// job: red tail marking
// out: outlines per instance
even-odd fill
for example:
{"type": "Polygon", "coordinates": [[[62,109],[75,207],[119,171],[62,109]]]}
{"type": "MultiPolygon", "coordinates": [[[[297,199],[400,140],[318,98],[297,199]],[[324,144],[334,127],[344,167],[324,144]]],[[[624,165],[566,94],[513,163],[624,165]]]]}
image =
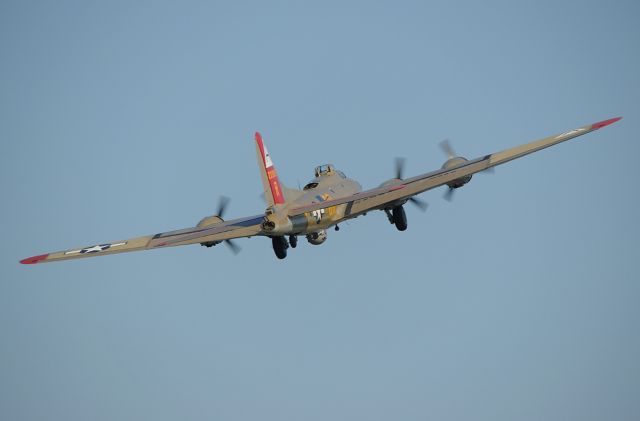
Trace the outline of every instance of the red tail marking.
{"type": "Polygon", "coordinates": [[[255,132],[255,139],[259,147],[261,154],[263,165],[265,169],[271,191],[274,204],[284,204],[285,201],[283,193],[275,167],[268,156],[268,152],[267,152],[263,142],[262,137],[259,132],[255,132]]]}

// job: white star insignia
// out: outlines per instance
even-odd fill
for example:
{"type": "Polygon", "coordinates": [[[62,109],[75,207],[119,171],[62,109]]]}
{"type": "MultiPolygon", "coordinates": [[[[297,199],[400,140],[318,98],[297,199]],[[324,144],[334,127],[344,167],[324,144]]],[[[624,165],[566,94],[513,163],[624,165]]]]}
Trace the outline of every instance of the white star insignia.
{"type": "Polygon", "coordinates": [[[81,253],[86,253],[99,252],[109,248],[110,245],[106,244],[108,245],[97,245],[83,249],[82,251],[81,249],[81,253]]]}

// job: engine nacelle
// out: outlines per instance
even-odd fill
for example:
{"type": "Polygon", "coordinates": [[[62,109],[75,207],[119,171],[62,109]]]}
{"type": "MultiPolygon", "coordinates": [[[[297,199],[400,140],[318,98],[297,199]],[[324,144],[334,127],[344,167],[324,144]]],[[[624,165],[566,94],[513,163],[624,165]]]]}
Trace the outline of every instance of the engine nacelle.
{"type": "Polygon", "coordinates": [[[380,184],[379,187],[384,187],[398,185],[402,183],[402,180],[398,178],[392,178],[394,179],[390,179],[380,184]]]}
{"type": "Polygon", "coordinates": [[[319,230],[321,231],[314,232],[306,235],[307,240],[310,244],[315,245],[319,245],[325,242],[327,238],[327,235],[326,230],[319,230]]]}
{"type": "MultiPolygon", "coordinates": [[[[468,161],[465,157],[454,157],[449,159],[442,165],[442,169],[448,169],[456,167],[468,161]]],[[[446,185],[452,189],[461,187],[468,183],[472,179],[472,175],[467,175],[451,181],[446,185]]]]}
{"type": "Polygon", "coordinates": [[[223,222],[223,219],[217,215],[211,215],[213,216],[208,216],[201,219],[199,223],[197,225],[198,228],[201,228],[213,225],[218,223],[223,222]]]}

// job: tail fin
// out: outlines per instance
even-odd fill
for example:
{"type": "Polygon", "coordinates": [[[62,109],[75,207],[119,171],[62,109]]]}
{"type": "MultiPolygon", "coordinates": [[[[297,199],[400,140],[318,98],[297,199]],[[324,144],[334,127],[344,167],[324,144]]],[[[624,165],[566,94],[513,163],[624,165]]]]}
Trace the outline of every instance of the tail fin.
{"type": "Polygon", "coordinates": [[[284,189],[280,182],[273,162],[259,132],[255,132],[256,149],[259,167],[264,189],[265,199],[269,208],[275,205],[280,205],[285,203],[285,196],[284,189]]]}

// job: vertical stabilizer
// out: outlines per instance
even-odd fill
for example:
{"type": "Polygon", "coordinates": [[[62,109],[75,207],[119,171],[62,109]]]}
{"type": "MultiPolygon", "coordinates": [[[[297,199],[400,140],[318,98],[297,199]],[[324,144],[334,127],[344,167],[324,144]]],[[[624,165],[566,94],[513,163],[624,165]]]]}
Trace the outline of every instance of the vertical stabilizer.
{"type": "Polygon", "coordinates": [[[255,132],[255,137],[257,157],[264,190],[265,199],[269,208],[275,205],[281,205],[285,203],[284,189],[280,182],[273,162],[259,132],[255,132]]]}

